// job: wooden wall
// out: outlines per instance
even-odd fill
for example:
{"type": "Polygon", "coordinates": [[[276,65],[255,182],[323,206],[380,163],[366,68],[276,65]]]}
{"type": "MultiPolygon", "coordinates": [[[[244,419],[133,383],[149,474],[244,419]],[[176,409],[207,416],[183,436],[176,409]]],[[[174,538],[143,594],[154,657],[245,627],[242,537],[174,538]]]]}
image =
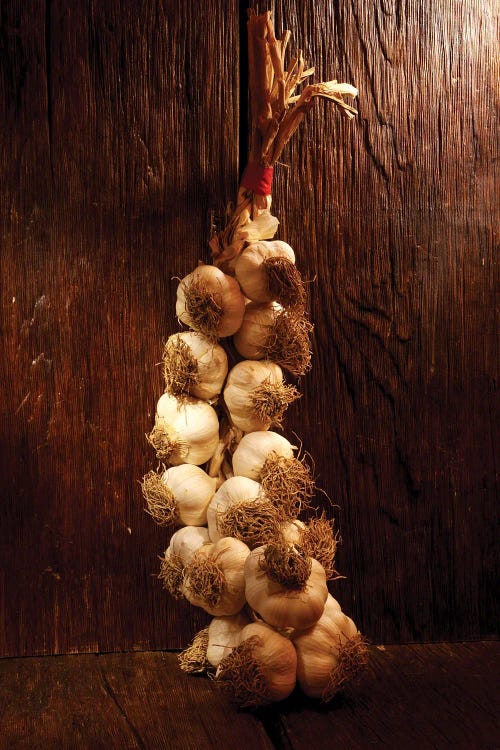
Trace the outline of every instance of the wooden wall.
{"type": "MultiPolygon", "coordinates": [[[[164,339],[177,328],[174,316],[175,281],[208,255],[209,230],[237,189],[240,144],[246,133],[244,76],[239,37],[245,4],[223,2],[7,0],[0,9],[0,271],[1,275],[0,436],[0,656],[182,647],[207,618],[194,608],[167,598],[154,575],[168,536],[144,513],[139,481],[154,461],[145,439],[162,386],[158,364],[164,339]]],[[[495,634],[495,394],[498,360],[495,346],[494,241],[498,222],[494,178],[496,136],[495,2],[391,0],[310,3],[303,0],[271,2],[278,34],[286,26],[316,68],[315,80],[337,77],[360,88],[359,117],[350,124],[321,102],[275,170],[274,210],[281,222],[279,235],[295,248],[303,274],[311,281],[311,314],[315,325],[313,371],[302,381],[303,398],[291,408],[285,431],[295,431],[315,460],[319,483],[339,507],[332,509],[344,537],[337,564],[346,577],[331,589],[375,643],[486,638],[495,634]]]]}

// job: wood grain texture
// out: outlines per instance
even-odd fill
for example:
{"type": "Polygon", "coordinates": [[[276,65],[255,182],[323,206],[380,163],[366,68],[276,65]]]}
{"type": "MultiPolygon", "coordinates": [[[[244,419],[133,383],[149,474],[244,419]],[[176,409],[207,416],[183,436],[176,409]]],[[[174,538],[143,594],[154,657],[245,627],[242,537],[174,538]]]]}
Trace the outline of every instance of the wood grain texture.
{"type": "Polygon", "coordinates": [[[200,622],[200,612],[169,600],[153,576],[168,538],[144,512],[139,481],[155,460],[144,436],[153,425],[155,404],[162,390],[159,366],[164,339],[178,327],[174,316],[176,276],[185,274],[202,258],[208,259],[209,211],[222,212],[237,186],[238,74],[238,16],[233,2],[197,4],[169,2],[3,2],[2,6],[0,98],[3,125],[0,132],[1,194],[1,442],[2,550],[0,653],[7,655],[184,645],[200,622]]]}
{"type": "MultiPolygon", "coordinates": [[[[153,465],[153,455],[145,441],[161,386],[158,367],[163,341],[176,327],[174,315],[175,280],[206,258],[210,224],[236,192],[239,127],[239,3],[173,2],[10,0],[0,10],[0,240],[1,244],[0,467],[1,484],[0,655],[183,647],[206,619],[202,612],[166,597],[154,575],[168,536],[145,515],[138,481],[153,465]]],[[[359,86],[359,118],[349,124],[328,105],[319,103],[276,169],[274,208],[281,223],[278,236],[294,246],[303,275],[311,281],[311,315],[315,324],[313,369],[301,385],[305,396],[291,408],[286,430],[297,434],[315,460],[319,483],[333,500],[343,539],[337,566],[346,577],[331,590],[373,642],[483,638],[497,632],[495,525],[496,503],[495,427],[497,370],[493,250],[497,223],[494,3],[393,1],[330,3],[271,2],[278,33],[287,26],[316,68],[315,81],[335,77],[359,86]]]]}
{"type": "Polygon", "coordinates": [[[441,750],[475,748],[494,750],[498,747],[499,727],[498,715],[499,701],[496,676],[498,667],[499,647],[497,643],[470,643],[466,644],[422,644],[371,649],[368,670],[357,685],[325,707],[293,696],[268,725],[269,736],[279,738],[276,746],[290,750],[322,750],[326,747],[344,747],[354,750],[369,748],[404,748],[410,750],[441,750]]]}
{"type": "Polygon", "coordinates": [[[275,212],[281,222],[279,236],[294,246],[301,271],[311,282],[311,316],[315,325],[313,371],[303,380],[304,398],[295,406],[289,428],[295,430],[315,460],[320,483],[340,509],[330,510],[338,519],[344,542],[339,552],[338,567],[348,578],[335,584],[332,591],[374,642],[457,639],[497,633],[495,531],[498,515],[498,478],[495,452],[498,441],[498,359],[495,293],[499,282],[493,254],[498,240],[498,132],[496,115],[498,67],[494,2],[384,2],[311,3],[285,1],[273,3],[277,30],[294,29],[294,42],[316,66],[315,80],[338,79],[359,87],[358,118],[348,123],[329,104],[319,104],[286,151],[275,175],[275,212]]]}
{"type": "Polygon", "coordinates": [[[261,750],[269,750],[273,747],[259,721],[248,714],[240,714],[218,691],[211,680],[190,677],[179,671],[176,654],[146,653],[86,655],[6,660],[1,662],[3,715],[0,724],[0,747],[16,749],[55,748],[63,750],[76,747],[111,750],[157,748],[172,750],[207,750],[236,745],[261,750]]]}
{"type": "Polygon", "coordinates": [[[237,747],[259,750],[323,750],[330,747],[426,750],[470,749],[493,750],[498,748],[500,706],[496,686],[500,656],[498,643],[473,643],[465,644],[433,644],[371,648],[369,667],[362,680],[327,706],[294,693],[287,701],[253,712],[237,710],[216,688],[212,679],[188,676],[178,670],[177,656],[169,652],[63,656],[0,660],[0,747],[18,750],[42,748],[149,748],[173,750],[237,747]]]}

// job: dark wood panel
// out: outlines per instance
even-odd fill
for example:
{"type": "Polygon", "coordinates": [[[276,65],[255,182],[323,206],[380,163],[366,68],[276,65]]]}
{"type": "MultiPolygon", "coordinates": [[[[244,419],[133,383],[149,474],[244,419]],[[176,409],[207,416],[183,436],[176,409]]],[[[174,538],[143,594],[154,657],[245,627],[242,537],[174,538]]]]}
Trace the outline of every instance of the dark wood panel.
{"type": "Polygon", "coordinates": [[[319,104],[291,143],[276,170],[274,207],[281,224],[278,235],[294,247],[304,276],[311,279],[311,315],[315,325],[313,370],[303,381],[304,398],[293,406],[289,429],[295,430],[315,460],[320,482],[340,510],[334,509],[343,537],[337,566],[348,578],[334,585],[334,593],[374,642],[472,638],[497,632],[495,533],[498,503],[496,447],[498,361],[495,291],[498,279],[494,267],[495,232],[498,227],[498,131],[496,117],[495,7],[493,2],[385,2],[311,3],[285,0],[273,3],[277,29],[294,28],[294,45],[316,64],[315,80],[339,79],[359,86],[358,118],[347,122],[329,104],[319,104]]]}
{"type": "Polygon", "coordinates": [[[238,17],[235,2],[220,3],[134,2],[48,2],[2,3],[0,97],[3,122],[0,135],[1,203],[1,430],[2,558],[0,653],[8,655],[183,645],[202,620],[198,610],[169,601],[153,575],[168,538],[144,512],[139,482],[155,458],[144,436],[152,427],[155,403],[162,390],[158,366],[164,339],[176,329],[174,276],[182,275],[208,255],[209,211],[221,213],[237,186],[238,17]]]}
{"type": "Polygon", "coordinates": [[[480,748],[484,750],[498,749],[499,723],[498,677],[499,643],[396,646],[370,649],[369,668],[357,685],[325,707],[296,693],[286,701],[255,712],[239,711],[218,692],[212,679],[184,675],[178,667],[175,653],[146,653],[63,656],[0,660],[1,746],[9,749],[38,748],[174,748],[180,750],[229,747],[293,750],[322,750],[326,747],[371,748],[403,748],[423,750],[480,748]]]}
{"type": "MultiPolygon", "coordinates": [[[[173,277],[185,274],[206,253],[211,210],[219,215],[236,191],[238,132],[239,11],[236,2],[209,3],[135,2],[74,3],[9,0],[0,12],[0,155],[1,329],[0,470],[1,480],[0,654],[11,655],[184,646],[206,618],[197,610],[166,598],[153,574],[167,538],[144,513],[138,481],[154,460],[145,440],[161,385],[157,366],[164,338],[175,329],[173,277]]],[[[496,221],[494,3],[349,2],[339,3],[271,2],[278,32],[287,26],[317,70],[315,80],[337,77],[360,86],[359,117],[349,124],[328,106],[319,103],[276,169],[274,207],[281,222],[279,236],[294,245],[304,277],[311,279],[311,313],[315,326],[313,371],[301,383],[305,397],[291,407],[286,431],[295,431],[315,460],[319,481],[335,503],[343,538],[337,567],[348,577],[334,585],[334,594],[374,642],[477,638],[495,633],[497,555],[494,545],[496,507],[495,428],[496,366],[493,250],[496,221]]]]}

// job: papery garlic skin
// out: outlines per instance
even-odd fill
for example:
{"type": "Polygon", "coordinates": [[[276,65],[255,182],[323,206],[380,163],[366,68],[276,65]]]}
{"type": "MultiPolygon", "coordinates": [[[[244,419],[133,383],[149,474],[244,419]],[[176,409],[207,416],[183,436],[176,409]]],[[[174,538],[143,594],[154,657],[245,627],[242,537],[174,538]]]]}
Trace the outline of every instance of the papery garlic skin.
{"type": "Polygon", "coordinates": [[[270,454],[274,454],[288,458],[293,458],[293,446],[287,439],[275,432],[268,430],[266,431],[256,431],[245,434],[238,445],[233,455],[232,460],[233,470],[235,474],[248,477],[257,481],[259,481],[263,467],[270,454]]]}
{"type": "Polygon", "coordinates": [[[289,640],[264,623],[251,623],[242,629],[237,648],[220,662],[215,677],[216,682],[242,706],[258,706],[282,700],[290,695],[296,685],[296,667],[297,659],[295,649],[289,640]]]}
{"type": "Polygon", "coordinates": [[[251,502],[263,497],[261,485],[257,482],[247,477],[241,476],[233,476],[226,480],[222,484],[215,493],[207,509],[207,517],[208,531],[210,539],[215,542],[222,538],[224,535],[220,533],[217,527],[217,517],[225,512],[234,504],[242,502],[251,502]]]}
{"type": "Polygon", "coordinates": [[[208,531],[205,527],[186,526],[177,530],[171,537],[168,549],[169,555],[174,555],[179,557],[184,565],[189,564],[195,554],[201,547],[210,543],[208,531]]]}
{"type": "Polygon", "coordinates": [[[209,614],[216,616],[233,615],[241,611],[245,604],[245,582],[244,569],[245,561],[250,552],[249,548],[241,541],[228,537],[223,537],[215,543],[200,548],[185,571],[185,577],[181,589],[182,593],[191,604],[202,608],[209,614]],[[217,567],[222,574],[222,583],[220,589],[220,595],[215,603],[208,597],[195,591],[196,585],[194,580],[198,554],[206,559],[207,567],[217,567]]]}
{"type": "Polygon", "coordinates": [[[230,653],[238,644],[240,640],[240,634],[243,628],[251,622],[247,614],[243,611],[231,616],[222,616],[213,618],[208,628],[208,644],[206,656],[207,660],[213,667],[217,667],[222,659],[230,653]]]}
{"type": "Polygon", "coordinates": [[[295,544],[300,545],[303,533],[306,528],[306,524],[298,519],[295,520],[283,522],[280,527],[280,532],[284,540],[290,544],[295,544]]]}
{"type": "Polygon", "coordinates": [[[181,400],[174,396],[164,393],[158,401],[156,409],[155,430],[165,436],[167,447],[166,456],[157,451],[157,455],[160,460],[165,460],[172,465],[177,465],[185,463],[200,465],[208,461],[212,456],[217,446],[219,437],[219,421],[214,408],[204,401],[192,399],[181,400]]]}
{"type": "Polygon", "coordinates": [[[295,255],[291,246],[281,240],[255,242],[247,246],[237,259],[234,269],[234,273],[245,296],[254,302],[265,303],[273,301],[273,297],[268,285],[268,277],[264,263],[268,258],[284,258],[294,264],[295,260],[295,255]]]}
{"type": "Polygon", "coordinates": [[[311,572],[303,588],[299,589],[288,588],[269,577],[263,568],[265,560],[265,545],[254,549],[247,558],[245,566],[245,592],[248,605],[262,617],[264,621],[276,628],[284,629],[289,628],[301,630],[310,627],[317,622],[323,613],[328,594],[325,571],[317,561],[311,558],[311,572]]]}
{"type": "MultiPolygon", "coordinates": [[[[180,343],[185,345],[196,364],[195,382],[188,387],[186,392],[195,398],[210,401],[217,397],[220,393],[224,384],[228,371],[228,361],[226,352],[221,345],[211,341],[200,333],[193,331],[186,331],[170,335],[165,345],[164,359],[168,357],[169,349],[178,347],[180,343]]],[[[173,395],[178,395],[175,391],[173,395]]]]}
{"type": "Polygon", "coordinates": [[[171,491],[175,499],[178,522],[188,526],[204,526],[207,521],[207,509],[216,491],[217,479],[210,476],[198,466],[191,464],[181,464],[169,468],[162,474],[162,481],[171,491]]]}
{"type": "Polygon", "coordinates": [[[181,280],[177,289],[176,314],[179,321],[213,339],[222,338],[232,335],[240,328],[245,308],[245,300],[237,281],[212,265],[201,265],[181,280]],[[201,325],[197,320],[194,309],[189,299],[189,293],[194,284],[207,297],[213,297],[221,313],[217,323],[212,327],[209,323],[201,325]]]}
{"type": "Polygon", "coordinates": [[[260,360],[264,358],[264,353],[269,337],[272,332],[276,317],[283,308],[276,302],[260,304],[261,303],[249,302],[245,308],[242,323],[233,336],[233,342],[236,349],[240,355],[246,359],[260,360]]]}
{"type": "Polygon", "coordinates": [[[229,372],[224,390],[224,400],[228,409],[233,424],[244,432],[250,432],[259,430],[268,430],[272,423],[272,419],[263,419],[255,410],[252,403],[252,393],[265,382],[278,386],[283,383],[283,373],[280,366],[269,360],[244,360],[233,367],[229,372]]]}
{"type": "Polygon", "coordinates": [[[314,626],[304,632],[293,635],[293,640],[297,653],[297,679],[302,690],[309,697],[328,700],[360,671],[364,668],[366,661],[366,646],[354,622],[341,611],[339,603],[331,597],[327,602],[323,615],[314,626]]]}

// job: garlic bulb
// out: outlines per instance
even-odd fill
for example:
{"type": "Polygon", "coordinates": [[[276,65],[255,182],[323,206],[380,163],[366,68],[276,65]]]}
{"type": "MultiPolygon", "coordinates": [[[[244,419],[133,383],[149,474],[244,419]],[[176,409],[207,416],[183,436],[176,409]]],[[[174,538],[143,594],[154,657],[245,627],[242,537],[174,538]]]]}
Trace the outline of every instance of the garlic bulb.
{"type": "Polygon", "coordinates": [[[211,477],[198,466],[191,464],[181,464],[170,468],[161,474],[151,471],[143,478],[142,491],[147,503],[147,509],[150,514],[159,525],[164,526],[174,523],[195,526],[203,526],[206,522],[208,505],[212,499],[216,489],[217,479],[211,477]]]}
{"type": "Polygon", "coordinates": [[[195,606],[199,606],[211,615],[233,615],[240,611],[245,604],[245,588],[244,567],[245,561],[250,552],[249,548],[241,541],[228,537],[224,537],[215,543],[201,547],[193,557],[185,569],[181,590],[186,599],[195,606]]]}
{"type": "Polygon", "coordinates": [[[328,594],[325,571],[317,561],[305,555],[292,545],[276,543],[270,543],[252,550],[245,563],[245,589],[247,602],[266,622],[277,628],[305,629],[313,625],[322,615],[328,594]]]}
{"type": "Polygon", "coordinates": [[[248,433],[243,436],[234,453],[232,459],[233,470],[236,475],[246,476],[257,481],[259,481],[265,463],[271,454],[289,458],[293,458],[293,445],[284,437],[275,432],[269,431],[256,431],[248,433]]]}
{"type": "Polygon", "coordinates": [[[265,352],[267,343],[269,336],[273,329],[277,315],[283,308],[275,302],[262,304],[251,302],[246,305],[241,325],[233,337],[233,342],[236,349],[241,356],[247,359],[259,360],[265,358],[265,352]]]}
{"type": "Polygon", "coordinates": [[[242,541],[251,548],[262,544],[276,535],[280,517],[279,510],[268,499],[263,492],[259,483],[247,477],[241,476],[233,476],[224,481],[215,494],[207,509],[207,519],[209,535],[212,541],[217,541],[224,536],[230,536],[242,541]]]}
{"type": "Polygon", "coordinates": [[[207,528],[201,527],[185,526],[174,533],[170,540],[169,546],[165,552],[163,557],[160,557],[161,562],[158,577],[162,582],[164,588],[166,588],[173,597],[178,598],[181,596],[181,586],[185,567],[191,560],[195,553],[204,545],[210,543],[207,528]]]}
{"type": "Polygon", "coordinates": [[[245,308],[245,300],[237,281],[212,265],[201,265],[181,280],[177,289],[176,314],[180,322],[201,333],[211,340],[229,336],[233,334],[240,328],[245,308]]]}
{"type": "Polygon", "coordinates": [[[236,349],[241,356],[247,359],[268,359],[274,361],[293,375],[297,377],[306,373],[310,367],[311,358],[310,343],[310,337],[313,327],[301,310],[284,309],[276,302],[262,304],[251,302],[246,305],[242,324],[233,337],[233,342],[236,349]]]}
{"type": "Polygon", "coordinates": [[[343,613],[338,602],[329,596],[322,616],[314,626],[304,632],[292,636],[297,653],[297,679],[303,692],[308,696],[329,701],[344,685],[352,680],[365,668],[367,660],[367,650],[365,642],[353,621],[343,613]]]}
{"type": "Polygon", "coordinates": [[[291,642],[264,623],[251,623],[242,629],[237,647],[220,661],[216,673],[215,680],[221,689],[241,706],[254,707],[264,705],[270,702],[284,700],[293,690],[296,683],[296,652],[291,642]]]}
{"type": "Polygon", "coordinates": [[[261,303],[273,302],[276,298],[269,287],[270,274],[268,272],[273,265],[267,262],[274,259],[285,259],[290,264],[295,264],[295,255],[291,246],[282,241],[276,240],[274,241],[262,241],[249,244],[242,252],[235,263],[234,272],[235,277],[239,283],[243,293],[250,300],[261,303]]]}
{"type": "Polygon", "coordinates": [[[285,410],[290,403],[301,395],[294,386],[285,385],[281,368],[276,364],[268,360],[261,361],[249,360],[244,360],[233,367],[229,372],[224,390],[224,400],[233,424],[244,432],[249,432],[259,430],[267,430],[273,423],[280,424],[285,410]]]}
{"type": "Polygon", "coordinates": [[[239,256],[234,266],[234,274],[245,296],[251,300],[260,303],[266,303],[276,300],[285,306],[304,306],[305,300],[305,291],[300,274],[295,266],[295,255],[291,246],[282,241],[260,241],[248,245],[239,256]]]}
{"type": "Polygon", "coordinates": [[[293,456],[293,447],[288,440],[277,433],[268,430],[248,433],[242,438],[233,455],[232,462],[234,472],[254,479],[260,482],[268,499],[281,508],[283,515],[291,519],[298,516],[301,511],[309,506],[310,499],[314,494],[315,484],[305,458],[299,459],[293,456]]]}
{"type": "Polygon", "coordinates": [[[212,400],[221,392],[228,370],[228,362],[225,350],[218,344],[211,341],[200,333],[191,330],[171,335],[165,344],[163,356],[163,373],[167,392],[177,396],[188,394],[196,398],[208,401],[212,400]]]}
{"type": "Polygon", "coordinates": [[[157,402],[155,426],[148,438],[156,451],[157,458],[173,465],[185,463],[200,465],[209,460],[217,447],[219,435],[219,424],[217,415],[214,409],[207,402],[190,398],[181,400],[172,395],[163,394],[157,402]]]}
{"type": "Polygon", "coordinates": [[[222,659],[230,653],[239,644],[241,630],[251,622],[249,617],[243,611],[232,616],[222,616],[213,618],[208,628],[208,639],[206,655],[207,660],[211,666],[217,667],[222,659]]]}

